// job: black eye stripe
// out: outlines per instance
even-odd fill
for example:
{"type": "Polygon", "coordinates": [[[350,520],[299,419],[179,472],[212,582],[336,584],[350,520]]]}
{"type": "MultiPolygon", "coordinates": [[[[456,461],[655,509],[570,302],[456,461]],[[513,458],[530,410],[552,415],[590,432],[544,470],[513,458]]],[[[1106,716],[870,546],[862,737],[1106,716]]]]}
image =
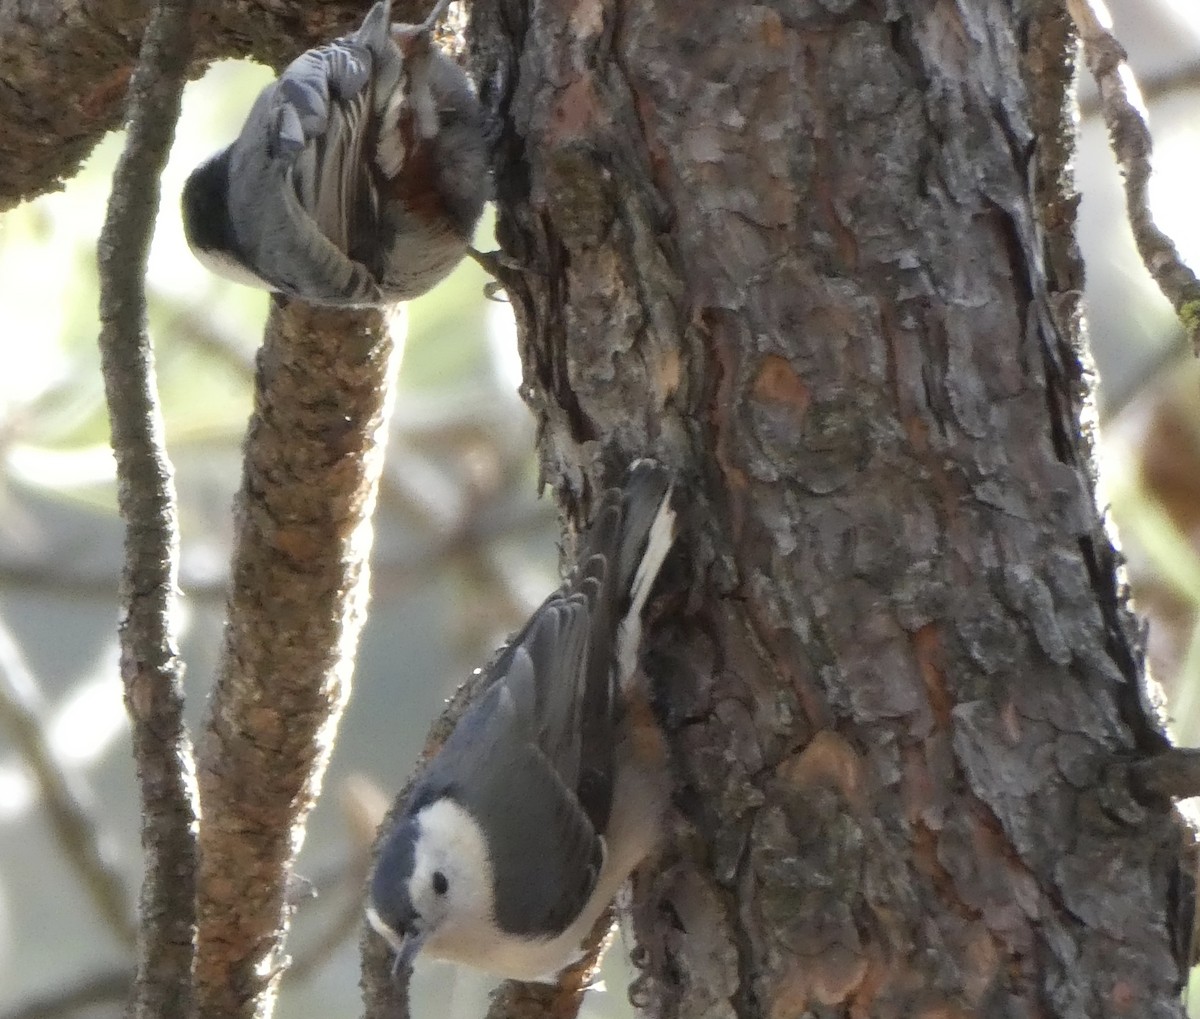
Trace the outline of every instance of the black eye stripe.
{"type": "Polygon", "coordinates": [[[432,886],[435,893],[439,895],[445,894],[448,889],[448,881],[444,874],[440,871],[434,871],[432,878],[432,886]]]}

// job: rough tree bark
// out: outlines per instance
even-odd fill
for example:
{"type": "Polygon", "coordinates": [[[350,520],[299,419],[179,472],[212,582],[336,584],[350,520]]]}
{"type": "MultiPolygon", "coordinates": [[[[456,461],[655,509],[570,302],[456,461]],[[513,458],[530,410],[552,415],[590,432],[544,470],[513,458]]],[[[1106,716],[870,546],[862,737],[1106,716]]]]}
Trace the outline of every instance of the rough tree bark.
{"type": "Polygon", "coordinates": [[[269,1016],[285,965],[284,942],[292,911],[286,893],[309,813],[316,800],[346,700],[368,597],[372,525],[400,357],[380,312],[319,310],[296,302],[275,302],[257,364],[254,407],[246,441],[225,641],[197,759],[201,809],[195,981],[197,1015],[214,1019],[269,1016]]]}
{"type": "Polygon", "coordinates": [[[167,1014],[190,1016],[197,850],[194,828],[197,814],[190,742],[183,716],[182,663],[176,644],[179,534],[173,471],[166,449],[163,420],[158,399],[154,353],[149,331],[145,278],[162,177],[179,113],[190,44],[187,28],[192,8],[190,0],[158,0],[144,34],[138,66],[129,85],[127,141],[113,174],[113,186],[97,247],[100,330],[98,340],[116,471],[118,508],[125,526],[119,625],[120,667],[139,789],[144,874],[139,896],[134,993],[129,1009],[130,1019],[144,1019],[167,1014]]]}
{"type": "MultiPolygon", "coordinates": [[[[771,6],[697,0],[554,4],[491,0],[474,6],[477,78],[496,117],[501,241],[525,274],[507,270],[545,470],[569,512],[583,514],[604,471],[651,452],[678,470],[689,510],[650,643],[678,773],[678,840],[634,896],[643,973],[637,996],[658,1015],[1053,1016],[1179,1015],[1190,893],[1180,865],[1180,831],[1167,809],[1128,778],[1164,741],[1138,695],[1141,664],[1093,496],[1090,440],[1082,424],[1089,381],[1079,335],[1066,93],[1071,47],[1061,0],[779,0],[771,6]]],[[[96,9],[0,4],[0,77],[11,113],[0,207],[49,185],[114,121],[144,15],[138,3],[85,48],[96,9]],[[84,99],[68,118],[50,94],[84,99]]],[[[251,1015],[268,997],[282,908],[281,874],[272,874],[233,939],[207,911],[199,981],[206,1006],[251,1015]]],[[[221,6],[205,53],[252,52],[276,61],[353,20],[341,3],[310,9],[235,0],[221,6]]],[[[297,528],[268,514],[266,533],[293,563],[313,552],[310,530],[337,543],[370,502],[359,498],[297,528]]],[[[319,759],[281,788],[297,808],[272,822],[275,836],[305,812],[319,759]]],[[[259,808],[234,794],[216,749],[208,755],[208,803],[259,808]]],[[[339,698],[319,675],[303,710],[312,718],[339,698]]],[[[226,862],[242,858],[238,832],[212,831],[226,862]]],[[[378,411],[365,394],[353,417],[366,433],[378,411]]],[[[216,713],[208,746],[239,733],[216,713]]],[[[287,859],[274,835],[259,847],[284,871],[287,859]]],[[[345,445],[344,422],[319,431],[322,441],[345,445]]],[[[355,575],[361,548],[335,563],[355,575]]]]}
{"type": "Polygon", "coordinates": [[[1127,766],[1164,745],[1142,702],[1136,635],[1094,497],[1093,453],[1085,419],[1090,377],[1080,335],[1067,98],[1073,46],[1062,2],[803,0],[758,5],[715,0],[527,5],[499,0],[473,7],[475,72],[497,117],[500,241],[527,270],[509,278],[544,471],[571,512],[590,502],[603,468],[651,452],[680,472],[690,509],[650,649],[678,771],[678,846],[636,889],[642,1003],[663,1016],[1179,1016],[1190,892],[1181,875],[1181,832],[1166,802],[1137,796],[1127,766]]]}

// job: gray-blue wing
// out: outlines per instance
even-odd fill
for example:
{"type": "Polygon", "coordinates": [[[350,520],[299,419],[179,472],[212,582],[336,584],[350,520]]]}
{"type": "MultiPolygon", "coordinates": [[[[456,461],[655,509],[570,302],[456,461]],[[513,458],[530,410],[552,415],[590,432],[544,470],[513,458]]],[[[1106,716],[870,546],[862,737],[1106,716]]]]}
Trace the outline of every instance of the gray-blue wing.
{"type": "MultiPolygon", "coordinates": [[[[534,692],[535,742],[568,790],[577,791],[581,769],[583,712],[586,695],[587,668],[590,655],[590,607],[585,596],[577,594],[550,599],[539,611],[533,626],[526,633],[522,649],[529,662],[529,677],[534,692]]],[[[509,684],[515,684],[517,677],[510,677],[509,684]]]]}
{"type": "Polygon", "coordinates": [[[379,303],[378,281],[355,256],[353,237],[378,219],[378,200],[368,164],[369,124],[381,76],[394,81],[400,56],[388,37],[389,5],[377,3],[357,33],[300,55],[260,97],[231,153],[230,198],[234,229],[249,261],[268,283],[284,292],[320,303],[350,305],[379,303]]]}
{"type": "Polygon", "coordinates": [[[454,797],[477,818],[487,835],[494,876],[496,923],[508,932],[531,937],[554,936],[564,930],[583,908],[595,885],[603,861],[604,847],[574,792],[566,786],[552,762],[531,738],[528,660],[523,653],[516,656],[516,690],[506,680],[496,683],[460,723],[425,778],[454,797]]]}

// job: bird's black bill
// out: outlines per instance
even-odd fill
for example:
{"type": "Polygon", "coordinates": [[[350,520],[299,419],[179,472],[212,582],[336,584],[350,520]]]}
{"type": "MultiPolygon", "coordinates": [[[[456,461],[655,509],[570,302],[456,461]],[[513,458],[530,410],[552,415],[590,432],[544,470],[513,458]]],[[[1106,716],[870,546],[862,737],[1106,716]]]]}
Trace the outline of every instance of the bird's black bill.
{"type": "Polygon", "coordinates": [[[400,983],[402,975],[411,975],[414,962],[421,949],[424,938],[423,934],[411,932],[404,935],[397,949],[392,969],[392,977],[395,982],[400,983]]]}
{"type": "Polygon", "coordinates": [[[394,983],[400,984],[402,976],[411,971],[403,969],[401,957],[398,953],[394,959],[391,971],[391,976],[394,983]]]}

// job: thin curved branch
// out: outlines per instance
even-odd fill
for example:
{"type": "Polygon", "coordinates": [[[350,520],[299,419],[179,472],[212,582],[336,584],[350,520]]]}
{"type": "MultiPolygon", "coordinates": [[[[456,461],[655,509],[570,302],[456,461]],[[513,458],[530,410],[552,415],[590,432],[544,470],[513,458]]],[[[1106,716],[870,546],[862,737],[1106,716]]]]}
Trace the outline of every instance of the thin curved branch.
{"type": "Polygon", "coordinates": [[[136,937],[130,898],[120,873],[102,849],[103,842],[91,795],[79,776],[71,774],[53,752],[44,724],[40,686],[27,666],[14,639],[6,626],[0,622],[0,721],[8,730],[22,758],[36,779],[44,806],[60,846],[77,873],[97,910],[122,943],[132,947],[136,937]]]}
{"type": "Polygon", "coordinates": [[[117,469],[118,505],[126,530],[122,579],[121,666],[140,791],[145,870],[141,894],[136,988],[133,1017],[190,1016],[193,949],[196,809],[191,748],[183,720],[182,665],[177,652],[175,627],[179,536],[172,468],[166,453],[147,318],[145,273],[160,193],[160,178],[172,143],[191,47],[191,0],[160,0],[152,14],[129,92],[129,126],[126,144],[116,167],[106,218],[98,243],[101,330],[99,345],[117,469]]]}
{"type": "Polygon", "coordinates": [[[1079,33],[1086,62],[1100,92],[1099,103],[1110,138],[1111,148],[1123,172],[1128,218],[1139,254],[1146,268],[1183,323],[1196,353],[1200,356],[1200,283],[1192,270],[1183,262],[1173,241],[1155,222],[1149,205],[1149,185],[1151,173],[1152,139],[1138,101],[1131,100],[1126,52],[1105,25],[1090,0],[1068,0],[1068,9],[1079,33]]]}
{"type": "MultiPolygon", "coordinates": [[[[1140,75],[1138,81],[1139,91],[1144,101],[1148,103],[1162,99],[1187,90],[1200,89],[1200,62],[1192,61],[1155,75],[1140,75]]],[[[1080,100],[1080,116],[1086,119],[1102,113],[1100,100],[1098,96],[1080,100]]]]}
{"type": "Polygon", "coordinates": [[[1156,755],[1138,762],[1131,766],[1133,781],[1138,791],[1147,797],[1163,799],[1180,799],[1200,796],[1200,749],[1194,748],[1172,747],[1156,755]]]}

